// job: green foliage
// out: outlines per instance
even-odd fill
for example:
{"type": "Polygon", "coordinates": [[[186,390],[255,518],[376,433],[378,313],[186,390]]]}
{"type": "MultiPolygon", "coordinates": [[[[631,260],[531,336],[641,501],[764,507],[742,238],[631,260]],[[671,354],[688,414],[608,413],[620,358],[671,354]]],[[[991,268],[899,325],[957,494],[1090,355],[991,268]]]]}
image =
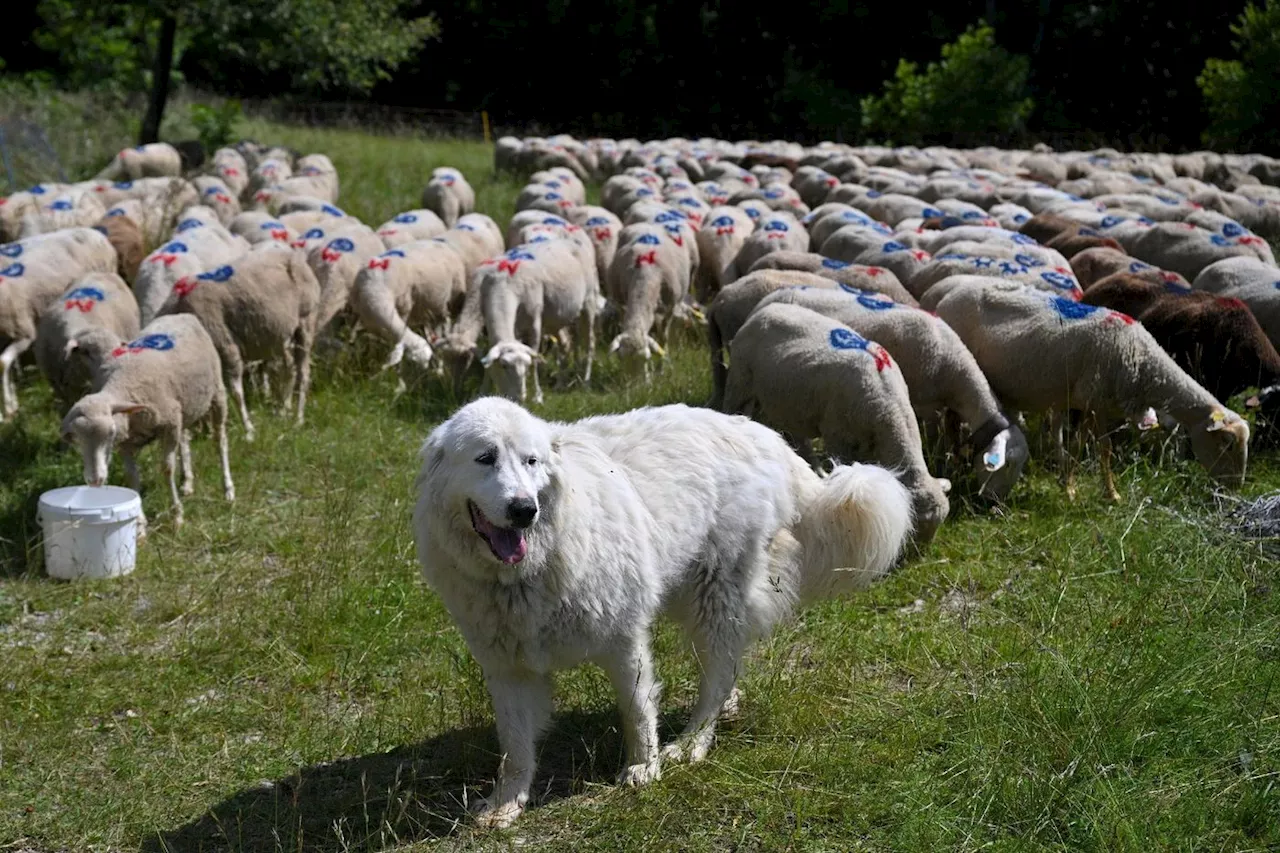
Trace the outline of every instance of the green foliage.
{"type": "Polygon", "coordinates": [[[235,126],[242,116],[240,101],[236,99],[228,99],[219,106],[202,103],[194,103],[190,105],[190,119],[199,139],[206,151],[211,152],[230,143],[235,138],[235,126]]]}
{"type": "Polygon", "coordinates": [[[922,72],[915,62],[900,59],[893,79],[885,82],[882,95],[864,98],[861,103],[863,128],[868,132],[900,144],[918,143],[936,135],[991,132],[1008,133],[1021,129],[1034,108],[1034,101],[1026,94],[1030,63],[1028,57],[1012,54],[995,44],[994,29],[980,21],[976,27],[971,27],[953,43],[943,46],[941,61],[929,64],[922,72]]]}
{"type": "Polygon", "coordinates": [[[1275,149],[1280,143],[1280,128],[1277,124],[1277,113],[1280,108],[1280,2],[1267,0],[1261,8],[1250,3],[1230,30],[1237,37],[1233,44],[1240,58],[1228,60],[1209,58],[1197,79],[1212,121],[1202,136],[1207,145],[1219,147],[1275,149]]]}
{"type": "Polygon", "coordinates": [[[37,46],[57,56],[60,64],[58,82],[68,89],[77,90],[111,87],[136,91],[146,88],[149,75],[148,64],[152,47],[158,33],[158,22],[145,3],[99,2],[85,3],[74,0],[40,0],[37,10],[44,26],[34,32],[33,39],[37,46]]]}

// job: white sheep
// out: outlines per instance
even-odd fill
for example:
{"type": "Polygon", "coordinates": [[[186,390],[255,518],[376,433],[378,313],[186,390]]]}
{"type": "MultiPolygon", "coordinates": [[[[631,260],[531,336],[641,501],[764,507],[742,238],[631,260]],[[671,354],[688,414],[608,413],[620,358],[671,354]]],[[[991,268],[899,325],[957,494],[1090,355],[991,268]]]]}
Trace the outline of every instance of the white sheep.
{"type": "Polygon", "coordinates": [[[409,242],[431,239],[444,233],[449,228],[435,212],[423,208],[400,213],[377,228],[376,232],[388,248],[394,248],[409,242]]]}
{"type": "MultiPolygon", "coordinates": [[[[77,401],[63,419],[61,429],[64,440],[79,447],[83,457],[85,483],[96,486],[106,483],[112,449],[120,450],[130,487],[141,490],[135,456],[139,449],[157,438],[161,442],[164,466],[175,511],[174,527],[183,526],[184,512],[175,477],[179,451],[183,470],[182,495],[194,491],[194,471],[191,461],[188,430],[204,419],[211,420],[219,448],[225,499],[233,502],[235,494],[230,471],[226,424],[226,394],[219,373],[219,356],[207,331],[194,316],[164,316],[142,329],[138,337],[113,349],[102,369],[104,379],[99,389],[77,401]]],[[[145,515],[140,520],[140,535],[145,535],[145,515]]]]}
{"type": "Polygon", "coordinates": [[[210,161],[210,173],[221,179],[238,200],[249,182],[249,170],[246,160],[240,152],[233,148],[224,148],[216,149],[210,161]]]}
{"type": "Polygon", "coordinates": [[[825,277],[860,290],[875,291],[905,305],[916,306],[917,301],[887,268],[854,264],[830,258],[814,253],[782,251],[766,254],[754,263],[747,273],[765,269],[801,271],[825,277]]]}
{"type": "Polygon", "coordinates": [[[181,154],[172,145],[157,142],[123,149],[95,177],[100,180],[127,181],[148,177],[178,176],[182,174],[183,167],[181,154]]]}
{"type": "Polygon", "coordinates": [[[1266,263],[1274,265],[1275,259],[1269,246],[1263,238],[1250,234],[1230,237],[1212,232],[1189,223],[1167,222],[1157,224],[1131,245],[1120,241],[1135,257],[1164,269],[1178,272],[1190,281],[1194,280],[1204,268],[1221,259],[1234,256],[1253,256],[1266,263]]]}
{"type": "Polygon", "coordinates": [[[641,374],[648,380],[651,355],[664,356],[676,308],[684,299],[688,291],[690,276],[688,256],[668,239],[663,226],[641,223],[627,226],[620,236],[618,248],[608,271],[606,293],[612,302],[622,307],[622,329],[610,344],[609,353],[618,352],[625,370],[634,375],[641,374]]]}
{"type": "Polygon", "coordinates": [[[86,393],[110,352],[123,341],[137,337],[140,327],[138,306],[132,292],[124,280],[114,273],[95,272],[85,276],[72,283],[45,312],[39,323],[34,349],[37,364],[66,411],[74,401],[86,393]]]}
{"type": "Polygon", "coordinates": [[[601,282],[605,281],[608,269],[616,252],[619,237],[623,227],[621,220],[606,208],[588,205],[582,205],[570,211],[569,220],[582,229],[594,247],[599,278],[601,282]]]}
{"type": "Polygon", "coordinates": [[[19,226],[19,239],[69,228],[92,226],[105,215],[106,209],[94,193],[83,191],[68,191],[52,197],[43,196],[38,204],[22,217],[19,226]]]}
{"type": "Polygon", "coordinates": [[[476,269],[483,261],[504,252],[507,244],[500,229],[491,218],[484,214],[473,213],[461,216],[455,225],[434,239],[445,242],[451,246],[462,256],[467,272],[468,281],[473,276],[476,269]]]}
{"type": "Polygon", "coordinates": [[[922,249],[914,249],[895,239],[888,238],[878,230],[855,224],[851,224],[838,229],[823,242],[819,250],[824,256],[851,263],[888,268],[917,300],[921,292],[913,283],[917,275],[932,259],[932,254],[922,249]]]}
{"type": "MultiPolygon", "coordinates": [[[[1101,438],[1101,462],[1107,498],[1119,500],[1111,470],[1110,426],[1120,420],[1149,424],[1148,409],[1171,416],[1188,431],[1195,456],[1214,477],[1237,486],[1245,479],[1249,425],[1188,376],[1138,322],[1118,312],[1031,289],[1008,289],[970,285],[954,289],[936,305],[939,316],[951,326],[970,349],[1001,402],[1009,410],[1032,413],[1053,410],[1057,432],[1066,411],[1074,409],[1097,421],[1101,438]]],[[[1067,489],[1075,491],[1070,477],[1067,489]]]]}
{"type": "Polygon", "coordinates": [[[231,233],[221,225],[204,223],[199,220],[191,220],[191,226],[174,234],[173,238],[145,257],[140,265],[134,286],[143,326],[148,325],[168,299],[177,280],[229,263],[246,253],[250,247],[247,241],[231,233]]]}
{"type": "Polygon", "coordinates": [[[451,317],[459,313],[467,288],[466,270],[461,256],[448,245],[430,239],[401,244],[371,259],[355,278],[352,294],[352,303],[362,324],[380,333],[395,345],[386,366],[397,365],[405,353],[420,366],[427,367],[432,358],[432,349],[426,338],[416,333],[413,329],[427,327],[436,335],[447,333],[451,317]]]}
{"type": "Polygon", "coordinates": [[[387,248],[372,230],[353,219],[327,231],[324,241],[316,243],[306,250],[306,258],[319,284],[321,294],[315,320],[315,332],[321,332],[347,306],[356,277],[369,262],[387,248]]]}
{"type": "Polygon", "coordinates": [[[755,230],[746,240],[734,261],[727,277],[730,282],[744,275],[760,258],[769,253],[782,251],[799,252],[807,251],[809,246],[808,232],[790,214],[774,212],[759,221],[755,230]]]}
{"type": "Polygon", "coordinates": [[[321,289],[303,251],[276,244],[266,244],[231,263],[177,281],[163,314],[188,313],[196,315],[208,331],[221,360],[223,373],[241,412],[247,440],[253,441],[255,433],[244,398],[243,377],[246,362],[264,360],[278,366],[277,375],[282,380],[281,403],[282,415],[289,412],[295,387],[297,391],[296,422],[302,425],[310,382],[311,349],[316,332],[321,289]]]}
{"type": "Polygon", "coordinates": [[[16,413],[19,405],[12,370],[19,357],[34,344],[42,316],[72,282],[89,274],[115,272],[118,266],[117,254],[105,235],[93,228],[76,228],[33,237],[16,243],[0,244],[0,342],[3,346],[0,357],[0,420],[16,413]]]}
{"type": "Polygon", "coordinates": [[[211,176],[199,176],[194,179],[193,183],[199,194],[201,204],[214,210],[223,225],[229,225],[236,216],[241,213],[241,206],[238,199],[230,187],[219,178],[211,176]]]}
{"type": "Polygon", "coordinates": [[[282,221],[266,213],[259,211],[246,211],[236,216],[228,226],[231,233],[241,237],[252,246],[264,243],[277,242],[289,245],[299,236],[282,221]]]}
{"type": "Polygon", "coordinates": [[[733,340],[731,362],[722,410],[732,414],[746,414],[786,435],[807,461],[814,462],[810,441],[821,437],[826,454],[842,462],[874,462],[895,471],[912,496],[918,544],[928,544],[949,512],[948,481],[932,477],[924,460],[919,430],[904,378],[886,349],[839,322],[796,305],[777,304],[755,310],[733,340]]]}
{"type": "Polygon", "coordinates": [[[699,250],[699,264],[693,287],[697,300],[704,304],[710,301],[720,289],[732,282],[738,275],[734,263],[746,242],[755,229],[755,221],[741,208],[724,205],[712,209],[707,213],[697,231],[696,238],[699,250]]]}
{"type": "Polygon", "coordinates": [[[475,192],[460,171],[450,168],[442,167],[434,170],[432,176],[423,191],[422,200],[422,207],[434,211],[448,227],[453,227],[460,217],[475,211],[475,192]]]}
{"type": "Polygon", "coordinates": [[[877,293],[842,285],[838,289],[784,288],[762,298],[755,311],[773,304],[798,305],[845,324],[859,334],[884,346],[898,365],[909,390],[912,407],[918,417],[929,422],[941,411],[954,412],[969,429],[974,471],[980,484],[980,493],[1003,501],[1020,476],[1030,453],[1023,433],[1006,417],[979,366],[960,338],[944,321],[926,311],[902,305],[877,293]]]}

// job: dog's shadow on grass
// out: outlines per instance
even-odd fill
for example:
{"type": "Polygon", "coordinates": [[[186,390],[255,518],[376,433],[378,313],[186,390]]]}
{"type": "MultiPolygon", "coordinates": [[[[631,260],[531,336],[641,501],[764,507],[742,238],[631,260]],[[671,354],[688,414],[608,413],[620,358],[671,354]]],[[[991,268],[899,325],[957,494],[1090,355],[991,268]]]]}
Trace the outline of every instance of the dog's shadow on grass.
{"type": "MultiPolygon", "coordinates": [[[[203,817],[145,839],[140,853],[223,853],[276,853],[281,850],[329,853],[357,850],[373,851],[470,831],[465,801],[488,795],[498,764],[498,747],[493,725],[455,729],[425,741],[393,750],[304,767],[285,778],[239,792],[211,807],[203,817]]],[[[592,784],[611,785],[623,762],[624,749],[617,713],[611,709],[558,713],[540,749],[539,767],[533,790],[533,807],[581,793],[592,784]]]]}

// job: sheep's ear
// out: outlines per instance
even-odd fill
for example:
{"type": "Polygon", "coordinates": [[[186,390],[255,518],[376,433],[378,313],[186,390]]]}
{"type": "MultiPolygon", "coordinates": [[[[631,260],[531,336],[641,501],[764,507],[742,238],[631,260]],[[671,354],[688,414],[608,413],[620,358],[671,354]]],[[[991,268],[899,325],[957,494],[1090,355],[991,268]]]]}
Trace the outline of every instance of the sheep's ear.
{"type": "Polygon", "coordinates": [[[64,358],[69,358],[73,352],[79,348],[79,340],[73,338],[66,342],[63,354],[64,358]]]}
{"type": "Polygon", "coordinates": [[[614,338],[610,344],[608,351],[610,353],[617,352],[621,345],[622,340],[622,336],[620,334],[614,338]]]}
{"type": "Polygon", "coordinates": [[[1227,422],[1226,414],[1223,410],[1219,409],[1212,412],[1209,418],[1209,425],[1206,427],[1207,431],[1218,431],[1226,428],[1227,422]]]}
{"type": "Polygon", "coordinates": [[[1009,433],[1007,429],[1002,431],[995,436],[983,455],[983,468],[988,472],[994,472],[1002,468],[1007,460],[1006,449],[1009,433]]]}
{"type": "Polygon", "coordinates": [[[146,405],[129,402],[112,404],[111,411],[112,415],[119,414],[134,414],[143,412],[149,409],[146,405]]]}
{"type": "Polygon", "coordinates": [[[1157,414],[1154,409],[1149,407],[1144,411],[1137,424],[1139,431],[1147,431],[1160,428],[1160,423],[1157,414]]]}

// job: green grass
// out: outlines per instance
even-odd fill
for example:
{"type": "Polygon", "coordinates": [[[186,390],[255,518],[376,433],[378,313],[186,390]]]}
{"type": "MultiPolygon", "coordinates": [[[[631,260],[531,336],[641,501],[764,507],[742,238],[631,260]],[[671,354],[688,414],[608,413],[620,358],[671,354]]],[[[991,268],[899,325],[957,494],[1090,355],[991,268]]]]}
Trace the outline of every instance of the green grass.
{"type": "MultiPolygon", "coordinates": [[[[556,723],[544,746],[535,807],[509,833],[475,833],[464,821],[463,799],[485,794],[496,764],[491,712],[479,671],[439,602],[418,579],[408,521],[420,441],[457,404],[434,378],[418,381],[397,397],[395,377],[375,372],[384,350],[367,340],[320,360],[306,428],[296,429],[258,406],[259,438],[249,445],[232,419],[236,503],[224,503],[209,438],[194,442],[198,478],[183,531],[173,532],[155,449],[143,453],[144,500],[153,528],[134,574],[120,580],[58,583],[43,576],[33,510],[42,490],[79,481],[79,458],[60,447],[51,395],[28,367],[18,419],[0,426],[0,850],[311,851],[527,848],[613,850],[1263,850],[1280,846],[1280,697],[1271,689],[1280,657],[1280,607],[1272,592],[1274,560],[1227,531],[1204,475],[1194,464],[1130,450],[1120,473],[1121,505],[1104,505],[1094,475],[1083,473],[1079,501],[1068,503],[1052,475],[1036,463],[1002,518],[958,498],[933,547],[864,596],[818,606],[753,650],[745,673],[743,719],[726,728],[705,765],[668,768],[663,780],[640,792],[611,786],[623,754],[608,680],[590,666],[559,676],[556,723]]],[[[476,183],[483,209],[504,223],[518,185],[492,180],[485,147],[256,125],[248,134],[330,154],[342,174],[344,208],[374,224],[412,206],[433,165],[459,165],[476,183]]],[[[701,403],[710,393],[704,353],[694,343],[672,348],[672,364],[649,388],[625,385],[607,357],[592,388],[549,393],[544,414],[559,419],[675,401],[701,403]]],[[[657,638],[666,732],[677,728],[694,698],[696,667],[675,630],[663,626],[657,638]]],[[[1280,468],[1259,452],[1246,494],[1280,488],[1280,468]]]]}

